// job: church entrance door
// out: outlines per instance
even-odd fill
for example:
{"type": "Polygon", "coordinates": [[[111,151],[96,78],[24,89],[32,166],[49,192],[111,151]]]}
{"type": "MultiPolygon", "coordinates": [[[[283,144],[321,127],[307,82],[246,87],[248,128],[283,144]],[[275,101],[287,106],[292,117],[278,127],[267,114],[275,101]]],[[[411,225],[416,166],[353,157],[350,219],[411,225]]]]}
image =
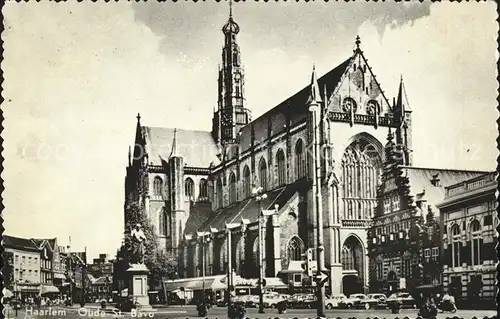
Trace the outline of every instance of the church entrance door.
{"type": "Polygon", "coordinates": [[[343,292],[344,295],[348,296],[355,293],[363,293],[363,286],[362,286],[360,278],[356,275],[352,274],[354,275],[345,275],[342,280],[343,292]]]}

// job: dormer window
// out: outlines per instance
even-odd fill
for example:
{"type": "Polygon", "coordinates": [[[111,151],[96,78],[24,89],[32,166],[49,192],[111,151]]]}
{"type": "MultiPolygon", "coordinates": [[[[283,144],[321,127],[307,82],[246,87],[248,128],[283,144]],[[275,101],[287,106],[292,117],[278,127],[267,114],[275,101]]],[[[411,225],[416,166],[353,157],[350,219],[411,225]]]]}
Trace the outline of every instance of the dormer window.
{"type": "Polygon", "coordinates": [[[434,175],[432,175],[432,179],[430,181],[433,186],[440,187],[441,185],[439,177],[439,174],[438,173],[434,175]]]}

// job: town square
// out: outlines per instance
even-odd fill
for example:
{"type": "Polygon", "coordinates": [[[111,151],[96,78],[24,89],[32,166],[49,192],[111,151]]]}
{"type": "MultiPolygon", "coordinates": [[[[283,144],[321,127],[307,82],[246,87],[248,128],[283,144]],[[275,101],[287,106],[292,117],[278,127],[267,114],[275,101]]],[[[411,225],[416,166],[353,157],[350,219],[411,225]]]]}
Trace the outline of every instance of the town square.
{"type": "Polygon", "coordinates": [[[412,1],[402,3],[250,2],[229,0],[216,2],[14,3],[5,4],[4,117],[4,224],[3,313],[6,318],[387,318],[487,318],[497,316],[497,152],[496,9],[494,2],[452,4],[412,1]]]}

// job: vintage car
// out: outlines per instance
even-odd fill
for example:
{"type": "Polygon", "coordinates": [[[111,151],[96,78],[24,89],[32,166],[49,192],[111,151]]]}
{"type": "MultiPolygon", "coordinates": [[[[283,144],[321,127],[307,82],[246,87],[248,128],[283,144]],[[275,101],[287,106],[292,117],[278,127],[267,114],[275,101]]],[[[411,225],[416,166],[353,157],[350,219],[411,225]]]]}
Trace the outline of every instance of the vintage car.
{"type": "Polygon", "coordinates": [[[348,298],[343,294],[335,294],[331,296],[326,298],[325,301],[325,308],[328,309],[338,308],[339,306],[339,302],[348,298]]]}
{"type": "Polygon", "coordinates": [[[388,308],[392,308],[393,304],[397,302],[401,303],[401,308],[417,308],[417,304],[416,300],[412,297],[410,293],[406,292],[397,292],[390,295],[386,302],[388,308]]]}
{"type": "Polygon", "coordinates": [[[338,303],[338,307],[341,308],[348,309],[353,308],[358,306],[358,305],[361,301],[366,299],[366,295],[365,294],[355,293],[357,294],[352,294],[347,298],[343,300],[342,300],[338,303]]]}
{"type": "Polygon", "coordinates": [[[304,299],[311,295],[311,294],[300,293],[292,295],[288,298],[287,299],[286,303],[288,308],[299,308],[304,306],[302,302],[304,299]]]}
{"type": "Polygon", "coordinates": [[[360,303],[355,307],[360,308],[368,309],[373,308],[384,308],[384,310],[387,306],[386,302],[387,298],[385,294],[381,293],[373,293],[367,295],[366,299],[360,301],[360,303]]]}

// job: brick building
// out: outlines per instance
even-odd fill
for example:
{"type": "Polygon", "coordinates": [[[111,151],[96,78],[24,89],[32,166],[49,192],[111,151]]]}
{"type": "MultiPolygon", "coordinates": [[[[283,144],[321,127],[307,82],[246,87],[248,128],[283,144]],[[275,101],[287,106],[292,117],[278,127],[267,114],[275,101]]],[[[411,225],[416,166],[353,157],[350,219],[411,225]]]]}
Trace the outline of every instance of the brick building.
{"type": "Polygon", "coordinates": [[[495,248],[497,241],[495,226],[499,224],[496,209],[497,205],[495,193],[498,187],[496,172],[490,172],[446,187],[446,195],[444,199],[438,206],[440,210],[441,228],[443,235],[442,251],[443,273],[443,281],[444,289],[454,296],[461,306],[474,306],[491,307],[495,305],[496,288],[495,283],[497,258],[495,248]]]}
{"type": "Polygon", "coordinates": [[[404,156],[403,165],[412,165],[411,113],[402,92],[390,103],[368,63],[357,39],[353,53],[337,66],[318,78],[314,69],[309,79],[309,85],[254,120],[245,99],[242,56],[237,40],[240,28],[231,15],[223,28],[224,44],[219,75],[218,99],[212,122],[212,131],[199,131],[143,126],[138,115],[134,150],[129,150],[129,161],[125,183],[125,203],[138,202],[157,229],[162,248],[179,254],[179,276],[199,281],[203,267],[207,276],[223,274],[227,271],[227,248],[228,233],[225,229],[225,222],[240,224],[231,234],[232,263],[237,274],[246,278],[257,278],[258,252],[258,208],[269,210],[278,207],[277,213],[263,221],[265,242],[263,265],[267,277],[285,276],[292,279],[302,272],[297,263],[306,248],[315,246],[316,210],[315,199],[319,197],[324,218],[326,265],[331,274],[329,285],[333,292],[340,292],[355,283],[356,291],[368,290],[367,230],[377,203],[376,192],[384,155],[383,144],[388,128],[393,128],[404,156]],[[268,198],[258,202],[251,190],[255,187],[262,187],[268,198]],[[315,140],[321,152],[315,157],[311,151],[315,140]],[[312,187],[314,180],[320,180],[320,193],[312,187]],[[319,179],[315,178],[315,162],[319,167],[319,179]]]}

